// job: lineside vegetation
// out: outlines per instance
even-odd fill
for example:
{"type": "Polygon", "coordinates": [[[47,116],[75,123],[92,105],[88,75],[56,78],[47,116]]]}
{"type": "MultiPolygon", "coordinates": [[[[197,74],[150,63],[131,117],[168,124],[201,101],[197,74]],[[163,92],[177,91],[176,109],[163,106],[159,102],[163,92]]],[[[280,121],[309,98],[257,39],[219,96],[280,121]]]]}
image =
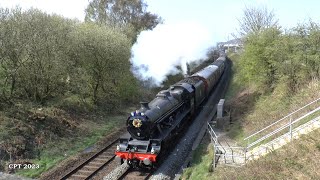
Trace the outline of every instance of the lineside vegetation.
{"type": "MultiPolygon", "coordinates": [[[[240,19],[240,35],[242,35],[243,49],[237,54],[229,52],[229,56],[233,62],[233,76],[226,97],[228,103],[232,110],[232,117],[233,123],[227,130],[228,135],[233,139],[237,140],[239,146],[242,144],[243,138],[266,126],[304,105],[320,97],[320,25],[312,20],[308,22],[287,30],[282,29],[278,24],[273,13],[264,9],[260,11],[256,8],[246,8],[244,14],[247,18],[240,19]],[[265,20],[268,22],[261,22],[258,20],[265,20]],[[251,20],[255,22],[245,22],[251,20]]],[[[320,155],[318,138],[319,130],[315,131],[298,139],[269,155],[240,168],[235,168],[220,166],[213,173],[206,169],[212,164],[206,158],[213,159],[211,145],[207,148],[202,146],[196,151],[194,156],[195,160],[193,165],[185,171],[182,179],[289,179],[296,178],[319,179],[319,175],[318,170],[313,168],[319,165],[318,161],[313,160],[320,155]],[[203,156],[199,159],[199,151],[203,156]]]]}
{"type": "MultiPolygon", "coordinates": [[[[131,48],[134,36],[124,33],[136,31],[128,25],[125,32],[122,27],[113,26],[97,23],[93,21],[83,22],[76,20],[71,20],[55,14],[47,14],[37,9],[23,10],[17,7],[13,9],[0,8],[0,171],[8,171],[7,163],[11,163],[24,161],[38,163],[41,169],[19,172],[27,176],[36,177],[43,172],[51,168],[54,164],[84,148],[91,145],[105,135],[124,126],[121,119],[125,119],[126,109],[139,100],[142,92],[140,82],[132,73],[130,60],[131,54],[131,48]]],[[[158,21],[152,22],[145,18],[144,22],[149,23],[151,29],[157,25],[158,21]]]]}

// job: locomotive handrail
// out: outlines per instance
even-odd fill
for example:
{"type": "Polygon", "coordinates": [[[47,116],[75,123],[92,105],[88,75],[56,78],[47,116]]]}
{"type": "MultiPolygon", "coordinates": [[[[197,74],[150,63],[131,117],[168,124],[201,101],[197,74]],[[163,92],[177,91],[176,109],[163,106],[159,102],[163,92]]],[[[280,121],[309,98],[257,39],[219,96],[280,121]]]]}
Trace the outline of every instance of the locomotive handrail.
{"type": "Polygon", "coordinates": [[[316,102],[320,101],[320,98],[316,99],[318,100],[315,100],[308,104],[289,114],[279,120],[278,120],[275,122],[256,132],[245,138],[243,139],[246,140],[247,140],[252,137],[269,128],[282,121],[286,119],[294,114],[307,107],[311,105],[312,104],[316,103],[316,102]]]}

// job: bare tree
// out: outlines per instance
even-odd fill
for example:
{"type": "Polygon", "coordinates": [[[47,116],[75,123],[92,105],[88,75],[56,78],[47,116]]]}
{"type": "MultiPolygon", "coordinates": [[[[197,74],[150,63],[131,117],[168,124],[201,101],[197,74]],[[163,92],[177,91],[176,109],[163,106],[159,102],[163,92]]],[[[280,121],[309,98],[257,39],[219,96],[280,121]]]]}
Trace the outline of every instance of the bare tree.
{"type": "Polygon", "coordinates": [[[254,33],[261,32],[261,30],[273,27],[277,27],[278,25],[278,19],[275,18],[275,15],[273,11],[274,10],[270,11],[265,6],[261,7],[248,7],[246,6],[243,11],[243,17],[239,19],[238,18],[239,26],[240,26],[238,32],[241,37],[242,37],[250,33],[254,33]]]}

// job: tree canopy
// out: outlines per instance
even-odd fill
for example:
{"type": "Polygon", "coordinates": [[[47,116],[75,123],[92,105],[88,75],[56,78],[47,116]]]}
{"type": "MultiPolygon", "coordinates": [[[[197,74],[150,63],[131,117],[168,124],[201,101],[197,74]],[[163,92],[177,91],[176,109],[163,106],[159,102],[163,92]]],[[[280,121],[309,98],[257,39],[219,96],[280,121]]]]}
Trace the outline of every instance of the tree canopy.
{"type": "Polygon", "coordinates": [[[128,37],[132,38],[133,44],[136,40],[136,37],[141,31],[146,30],[150,30],[154,28],[158,24],[163,20],[157,15],[147,11],[147,4],[142,0],[91,0],[86,10],[86,15],[85,20],[88,21],[95,22],[99,24],[103,24],[108,26],[121,28],[127,35],[128,37]]]}
{"type": "Polygon", "coordinates": [[[302,86],[314,79],[319,79],[320,75],[320,57],[319,52],[320,26],[311,21],[309,23],[298,26],[288,31],[283,32],[276,28],[268,28],[254,34],[249,34],[244,41],[244,49],[239,66],[241,66],[242,78],[250,84],[254,84],[256,86],[263,92],[268,92],[273,91],[278,85],[284,85],[286,92],[294,93],[302,86]]]}
{"type": "Polygon", "coordinates": [[[131,55],[131,42],[119,29],[102,26],[91,23],[82,23],[64,18],[56,15],[49,15],[36,9],[32,9],[25,11],[18,8],[12,10],[0,8],[0,102],[11,102],[20,99],[44,103],[48,102],[51,98],[64,98],[68,96],[74,96],[82,102],[87,102],[98,105],[102,103],[109,104],[107,108],[112,109],[120,103],[132,100],[137,96],[137,81],[130,70],[131,66],[129,59],[131,55]]]}

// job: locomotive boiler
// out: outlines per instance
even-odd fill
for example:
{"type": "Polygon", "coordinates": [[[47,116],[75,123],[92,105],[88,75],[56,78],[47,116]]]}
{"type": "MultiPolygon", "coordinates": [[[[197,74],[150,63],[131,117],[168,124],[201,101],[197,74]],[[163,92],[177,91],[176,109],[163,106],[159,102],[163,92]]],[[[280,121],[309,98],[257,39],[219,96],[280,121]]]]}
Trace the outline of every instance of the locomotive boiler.
{"type": "Polygon", "coordinates": [[[202,104],[216,85],[224,71],[226,58],[227,57],[221,56],[216,61],[194,74],[172,85],[169,89],[160,91],[151,102],[141,102],[141,108],[130,114],[126,122],[128,133],[121,137],[115,153],[117,158],[121,163],[126,159],[128,164],[136,167],[147,166],[149,167],[155,165],[163,152],[167,151],[169,147],[174,145],[175,139],[178,134],[192,122],[193,117],[202,104]]]}

